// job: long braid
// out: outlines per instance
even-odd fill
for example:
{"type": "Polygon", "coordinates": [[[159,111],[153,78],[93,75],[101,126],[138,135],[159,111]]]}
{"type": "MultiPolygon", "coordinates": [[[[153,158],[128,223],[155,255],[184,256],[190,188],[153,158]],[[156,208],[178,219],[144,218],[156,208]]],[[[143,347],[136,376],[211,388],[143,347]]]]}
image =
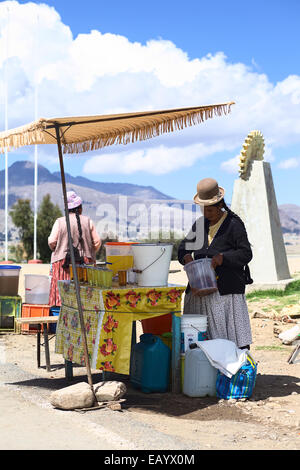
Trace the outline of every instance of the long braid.
{"type": "Polygon", "coordinates": [[[242,224],[244,227],[244,223],[240,217],[234,212],[229,208],[225,202],[224,198],[222,201],[223,205],[222,207],[226,210],[226,212],[232,216],[233,217],[237,218],[242,224]]]}
{"type": "MultiPolygon", "coordinates": [[[[78,246],[81,245],[82,251],[83,254],[84,250],[83,243],[84,241],[82,235],[82,229],[80,219],[80,210],[81,206],[68,210],[69,213],[74,213],[76,217],[78,230],[79,234],[79,242],[76,248],[73,244],[73,239],[72,237],[72,242],[75,259],[75,263],[78,264],[84,264],[84,254],[80,255],[80,250],[78,250],[78,246]]],[[[63,266],[64,269],[68,269],[70,265],[71,261],[70,253],[68,249],[63,266]]]]}
{"type": "Polygon", "coordinates": [[[79,243],[82,244],[83,240],[82,233],[82,229],[80,220],[79,207],[76,207],[75,209],[75,213],[77,221],[77,223],[79,234],[79,243]]]}
{"type": "Polygon", "coordinates": [[[82,235],[82,229],[80,219],[80,213],[79,213],[81,206],[79,206],[77,207],[69,210],[69,213],[75,213],[79,235],[79,245],[80,243],[83,249],[83,243],[84,241],[82,235]]]}

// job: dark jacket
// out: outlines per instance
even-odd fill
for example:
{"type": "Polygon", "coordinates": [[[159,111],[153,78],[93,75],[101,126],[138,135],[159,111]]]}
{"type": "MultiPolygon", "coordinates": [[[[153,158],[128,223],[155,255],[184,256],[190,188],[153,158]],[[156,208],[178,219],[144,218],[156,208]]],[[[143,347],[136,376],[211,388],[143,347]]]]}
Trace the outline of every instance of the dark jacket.
{"type": "MultiPolygon", "coordinates": [[[[192,238],[185,238],[180,244],[178,250],[178,259],[181,264],[184,264],[183,257],[187,254],[193,254],[195,260],[207,257],[210,258],[219,253],[223,253],[223,265],[216,267],[217,284],[220,295],[233,294],[243,294],[245,291],[245,282],[244,267],[252,260],[252,252],[245,227],[241,220],[229,212],[215,236],[210,245],[208,245],[208,241],[209,221],[201,216],[193,225],[192,229],[195,233],[197,223],[197,240],[200,235],[201,242],[197,249],[187,249],[186,243],[193,243],[196,239],[196,235],[192,238]]],[[[189,284],[185,292],[188,293],[190,289],[189,284]]]]}

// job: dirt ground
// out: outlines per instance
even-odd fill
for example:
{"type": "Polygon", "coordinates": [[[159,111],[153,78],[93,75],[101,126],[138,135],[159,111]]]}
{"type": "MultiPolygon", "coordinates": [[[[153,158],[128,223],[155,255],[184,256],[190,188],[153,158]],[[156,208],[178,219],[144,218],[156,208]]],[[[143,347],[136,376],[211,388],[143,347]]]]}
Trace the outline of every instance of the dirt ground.
{"type": "MultiPolygon", "coordinates": [[[[263,450],[267,449],[300,450],[300,353],[295,364],[288,364],[288,358],[295,345],[284,345],[278,337],[278,332],[289,329],[300,321],[299,316],[287,317],[274,316],[269,302],[263,301],[248,302],[253,338],[251,351],[258,364],[258,374],[253,396],[247,401],[220,400],[216,397],[191,398],[182,394],[174,395],[170,393],[158,394],[144,394],[132,388],[127,377],[113,375],[110,380],[123,380],[127,386],[126,402],[121,413],[102,410],[93,411],[88,417],[77,413],[76,422],[87,426],[87,422],[104,426],[107,432],[124,440],[120,443],[116,440],[109,448],[128,449],[133,441],[136,449],[206,449],[263,450]]],[[[42,367],[38,369],[36,362],[36,336],[32,335],[6,333],[0,335],[0,365],[4,366],[2,374],[0,369],[0,385],[17,388],[23,397],[22,408],[41,402],[44,408],[50,408],[49,397],[51,391],[70,385],[65,378],[63,357],[54,353],[55,336],[50,340],[51,372],[45,370],[44,354],[42,349],[42,367]],[[21,370],[25,375],[23,379],[19,376],[21,370]]],[[[85,367],[74,367],[74,378],[72,383],[86,379],[85,367]]],[[[291,273],[300,273],[300,258],[292,258],[291,273]]],[[[182,273],[173,274],[171,282],[182,283],[182,273]]],[[[101,372],[93,371],[93,383],[101,382],[101,372]]],[[[54,448],[68,448],[67,444],[61,447],[54,443],[54,448]]],[[[39,448],[38,439],[31,448],[39,448]]],[[[69,416],[77,412],[67,412],[69,416]]],[[[140,325],[137,331],[141,333],[140,325]]]]}

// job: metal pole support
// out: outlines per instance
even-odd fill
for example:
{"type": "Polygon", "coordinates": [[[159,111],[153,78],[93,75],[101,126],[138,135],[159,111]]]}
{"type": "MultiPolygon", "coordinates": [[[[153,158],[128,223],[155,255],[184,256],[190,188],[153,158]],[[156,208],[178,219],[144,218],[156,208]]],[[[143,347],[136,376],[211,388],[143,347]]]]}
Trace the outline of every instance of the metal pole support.
{"type": "Polygon", "coordinates": [[[82,338],[84,350],[85,362],[86,367],[87,371],[88,382],[94,395],[95,405],[97,402],[93,385],[88,352],[87,343],[86,332],[84,322],[83,313],[80,295],[80,288],[77,273],[74,253],[71,232],[70,222],[67,199],[66,185],[62,150],[60,132],[60,128],[59,124],[55,123],[56,136],[60,166],[62,187],[64,202],[66,222],[67,228],[69,249],[70,253],[73,272],[78,310],[81,328],[82,338]]]}

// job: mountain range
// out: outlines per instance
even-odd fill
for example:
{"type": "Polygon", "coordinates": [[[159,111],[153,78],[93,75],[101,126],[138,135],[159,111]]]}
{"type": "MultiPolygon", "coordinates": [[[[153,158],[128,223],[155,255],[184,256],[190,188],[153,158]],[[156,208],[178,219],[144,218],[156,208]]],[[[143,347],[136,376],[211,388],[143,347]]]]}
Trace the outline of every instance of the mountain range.
{"type": "MultiPolygon", "coordinates": [[[[74,177],[66,173],[65,175],[67,190],[73,190],[83,198],[83,206],[84,214],[90,217],[94,222],[99,234],[111,232],[119,235],[120,238],[126,238],[128,234],[128,227],[132,227],[134,237],[137,231],[139,236],[148,237],[149,227],[158,227],[157,217],[154,213],[154,225],[150,219],[152,212],[149,211],[145,221],[146,209],[150,209],[153,205],[156,212],[159,206],[159,218],[165,222],[172,216],[170,223],[170,230],[178,229],[182,231],[182,205],[187,201],[180,201],[157,190],[153,187],[124,183],[109,183],[97,182],[80,176],[74,177]],[[142,222],[138,215],[138,210],[143,211],[142,222]],[[175,202],[178,207],[173,208],[175,202]],[[178,219],[178,223],[173,221],[178,219]]],[[[11,165],[8,170],[9,189],[8,202],[9,209],[18,199],[31,199],[33,209],[34,191],[34,163],[27,161],[18,161],[11,165]]],[[[52,173],[42,165],[38,165],[38,182],[37,201],[39,205],[46,194],[50,194],[52,202],[58,205],[64,211],[60,172],[52,173]]],[[[5,170],[1,170],[0,175],[0,240],[4,238],[5,222],[4,218],[5,198],[5,170]]],[[[8,225],[12,239],[19,238],[9,216],[8,225]]],[[[191,200],[187,203],[192,206],[191,200]]]]}
{"type": "MultiPolygon", "coordinates": [[[[67,190],[73,190],[79,194],[83,200],[84,213],[94,220],[101,234],[104,221],[112,230],[118,223],[118,234],[123,226],[124,237],[130,226],[146,237],[149,227],[157,229],[157,224],[161,223],[160,227],[170,224],[170,229],[186,232],[190,226],[190,222],[195,216],[195,205],[190,201],[179,200],[174,197],[165,194],[157,190],[152,186],[146,186],[124,183],[97,182],[81,176],[74,177],[66,173],[67,190]],[[145,207],[148,211],[147,216],[143,218],[140,214],[145,214],[145,207]],[[183,227],[183,218],[187,226],[183,227]]],[[[9,189],[8,202],[9,208],[20,198],[32,200],[33,208],[34,188],[34,164],[29,161],[19,161],[12,164],[8,170],[9,189]]],[[[60,172],[52,173],[42,165],[38,165],[38,188],[37,197],[39,205],[46,194],[50,194],[52,202],[59,205],[63,211],[63,205],[60,172]]],[[[282,230],[284,234],[291,234],[300,235],[300,206],[292,204],[279,205],[279,213],[282,230]]],[[[5,172],[3,169],[0,173],[0,235],[3,240],[4,224],[4,212],[5,172]]],[[[17,233],[9,217],[8,225],[13,238],[17,237],[17,233]]]]}
{"type": "MultiPolygon", "coordinates": [[[[97,182],[81,176],[74,177],[67,173],[65,175],[66,183],[77,186],[93,189],[102,193],[109,194],[120,194],[145,199],[154,199],[169,200],[173,198],[162,193],[151,186],[144,186],[126,183],[104,182],[97,182]]],[[[19,161],[12,164],[8,169],[10,187],[30,186],[33,185],[34,179],[34,164],[29,161],[19,161]]],[[[60,172],[51,173],[48,169],[41,165],[38,165],[38,184],[40,185],[46,183],[57,183],[61,184],[61,179],[60,172]]],[[[2,195],[5,182],[5,169],[0,172],[0,181],[1,195],[2,195]]],[[[0,209],[5,208],[1,200],[0,209]]],[[[11,198],[14,195],[10,194],[11,198]]]]}

